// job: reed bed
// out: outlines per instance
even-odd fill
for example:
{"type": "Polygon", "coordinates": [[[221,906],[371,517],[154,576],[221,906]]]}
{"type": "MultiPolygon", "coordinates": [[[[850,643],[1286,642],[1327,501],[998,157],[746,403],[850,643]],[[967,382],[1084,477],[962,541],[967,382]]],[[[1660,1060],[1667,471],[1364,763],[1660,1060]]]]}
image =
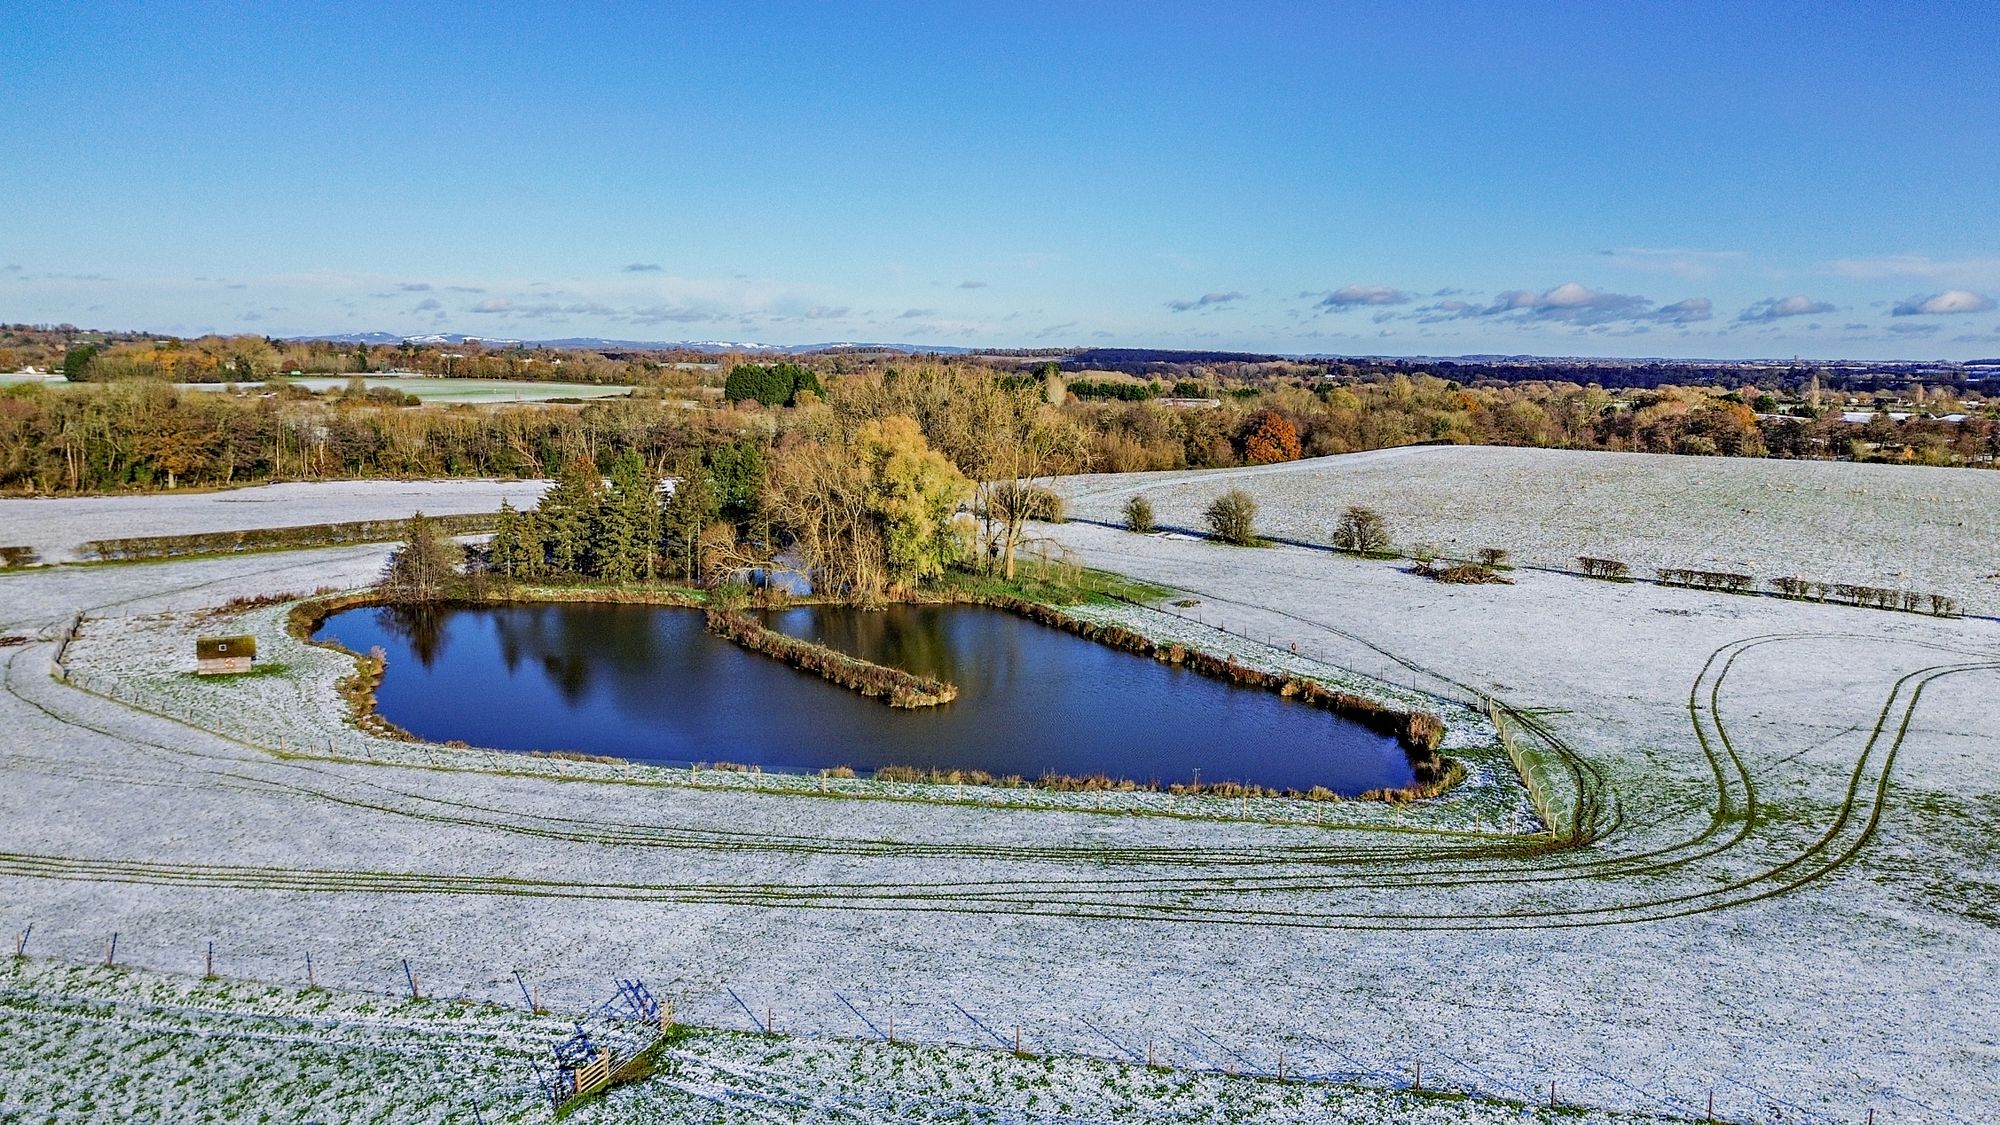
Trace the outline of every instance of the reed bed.
{"type": "Polygon", "coordinates": [[[959,690],[955,684],[874,663],[770,629],[749,615],[721,608],[709,608],[706,615],[708,631],[750,650],[766,655],[872,698],[884,699],[891,707],[910,709],[942,705],[956,699],[959,690]]]}
{"type": "MultiPolygon", "coordinates": [[[[967,600],[1005,610],[1107,646],[1145,656],[1240,686],[1258,687],[1341,716],[1399,741],[1412,767],[1414,779],[1409,787],[1368,791],[1361,798],[1395,801],[1432,798],[1464,778],[1463,766],[1437,752],[1446,730],[1442,718],[1428,711],[1399,709],[1360,695],[1335,689],[1313,680],[1247,666],[1230,657],[1217,657],[1178,643],[1163,643],[1121,626],[1081,620],[1051,606],[1005,595],[961,595],[967,600]]],[[[1237,786],[1221,796],[1301,796],[1305,794],[1237,786]]],[[[1168,791],[1216,793],[1216,788],[1185,786],[1168,791]]]]}

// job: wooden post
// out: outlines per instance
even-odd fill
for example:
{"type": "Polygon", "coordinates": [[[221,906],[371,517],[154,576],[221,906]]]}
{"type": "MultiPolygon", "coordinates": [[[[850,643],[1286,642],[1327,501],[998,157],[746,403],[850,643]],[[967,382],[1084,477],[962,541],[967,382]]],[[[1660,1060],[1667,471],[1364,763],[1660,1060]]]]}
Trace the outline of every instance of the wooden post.
{"type": "Polygon", "coordinates": [[[1281,1047],[1278,1052],[1278,1080],[1282,1082],[1286,1081],[1286,1059],[1284,1051],[1281,1047]]]}
{"type": "Polygon", "coordinates": [[[107,946],[107,951],[104,964],[108,967],[115,963],[115,955],[118,937],[118,933],[114,931],[107,946]]]}
{"type": "Polygon", "coordinates": [[[662,1035],[672,1030],[673,1022],[671,1000],[663,1002],[660,1006],[660,1024],[662,1035]]]}
{"type": "Polygon", "coordinates": [[[17,939],[15,957],[20,958],[25,958],[25,948],[29,937],[32,931],[32,923],[20,933],[17,939]]]}
{"type": "Polygon", "coordinates": [[[414,999],[419,997],[417,982],[407,957],[403,962],[411,997],[414,999]]]}
{"type": "Polygon", "coordinates": [[[887,1041],[892,1044],[895,1042],[895,1025],[893,1013],[890,1013],[887,1019],[887,1041]]]}
{"type": "Polygon", "coordinates": [[[765,1032],[768,1034],[774,1034],[774,1010],[767,1006],[765,1032]]]}
{"type": "Polygon", "coordinates": [[[1023,1042],[1022,1029],[1021,1025],[1017,1024],[1015,1029],[1014,1044],[1014,1054],[1019,1055],[1023,1053],[1023,1042]]]}
{"type": "Polygon", "coordinates": [[[305,956],[305,961],[308,978],[309,989],[316,989],[316,979],[311,956],[308,951],[305,956]]]}
{"type": "Polygon", "coordinates": [[[1549,1088],[1549,1107],[1552,1111],[1556,1108],[1557,1104],[1556,1083],[1552,1081],[1549,1088]]]}
{"type": "Polygon", "coordinates": [[[1146,1045],[1146,1065],[1150,1068],[1155,1066],[1154,1044],[1152,1039],[1148,1038],[1146,1045]]]}
{"type": "Polygon", "coordinates": [[[1420,1058],[1415,1061],[1415,1074],[1414,1089],[1420,1092],[1422,1089],[1422,1069],[1421,1060],[1420,1058]]]}
{"type": "Polygon", "coordinates": [[[209,941],[207,946],[205,968],[205,977],[210,978],[214,978],[213,951],[213,942],[209,941]]]}
{"type": "Polygon", "coordinates": [[[1712,1088],[1708,1093],[1706,1120],[1712,1123],[1714,1120],[1714,1092],[1712,1088]]]}

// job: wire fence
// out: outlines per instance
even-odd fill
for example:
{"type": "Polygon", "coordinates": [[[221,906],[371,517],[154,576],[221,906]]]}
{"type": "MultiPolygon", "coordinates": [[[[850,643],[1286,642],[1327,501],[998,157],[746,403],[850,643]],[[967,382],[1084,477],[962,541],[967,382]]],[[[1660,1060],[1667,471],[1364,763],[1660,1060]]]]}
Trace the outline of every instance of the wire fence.
{"type": "MultiPolygon", "coordinates": [[[[342,989],[362,992],[371,978],[383,996],[510,1006],[546,1020],[549,1043],[519,1045],[531,1054],[555,1051],[572,1025],[618,1047],[620,1063],[657,1038],[661,1010],[698,1027],[816,1040],[944,1047],[1021,1057],[1060,1056],[1226,1077],[1458,1095],[1537,1107],[1605,1109],[1691,1121],[1741,1122],[1745,1125],[1850,1125],[1934,1122],[1965,1125],[1992,1120],[1978,1110],[1951,1108],[1940,1093],[1913,1094],[1894,1082],[1870,1083],[1864,1091],[1791,1089],[1737,1051],[1741,1065],[1707,1074],[1623,1072],[1600,1059],[1523,1055],[1378,1031],[1379,1013],[1357,1013],[1352,1025],[1230,1025],[1222,1008],[1211,1019],[1135,1018],[1128,1012],[1026,1012],[989,996],[909,997],[875,990],[807,989],[737,982],[660,998],[660,1006],[634,1023],[653,1023],[653,1035],[626,1034],[604,1020],[623,1017],[610,1001],[568,1016],[551,1012],[534,980],[516,971],[506,978],[519,1000],[494,997],[486,987],[436,988],[432,979],[485,980],[489,973],[398,956],[375,966],[339,966],[342,989]]],[[[48,957],[60,963],[121,967],[134,944],[130,932],[108,931],[88,950],[73,931],[50,943],[30,924],[15,932],[11,952],[15,958],[48,957]]],[[[523,1073],[517,1081],[463,1094],[467,1122],[518,1114],[524,1097],[539,1102],[550,1088],[546,1073],[523,1073]]],[[[190,952],[187,965],[159,965],[158,950],[148,946],[146,970],[216,973],[231,961],[226,943],[208,942],[190,952]]],[[[1817,1072],[1855,1074],[1868,1046],[1850,1042],[1825,1047],[1817,1072]]],[[[303,949],[296,956],[297,987],[315,990],[329,974],[326,961],[303,949]]],[[[613,982],[623,996],[645,989],[637,977],[613,982]]],[[[1615,1042],[1618,1028],[1607,1022],[1602,1037],[1615,1042]]]]}

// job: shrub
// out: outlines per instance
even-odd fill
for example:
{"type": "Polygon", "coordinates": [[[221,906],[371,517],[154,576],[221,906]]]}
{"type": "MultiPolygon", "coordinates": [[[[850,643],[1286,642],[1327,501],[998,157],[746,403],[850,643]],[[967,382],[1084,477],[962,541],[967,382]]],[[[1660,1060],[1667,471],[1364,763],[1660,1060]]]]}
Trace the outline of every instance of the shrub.
{"type": "Polygon", "coordinates": [[[1066,506],[1063,497],[1047,487],[1023,482],[1005,482],[992,487],[988,502],[993,515],[997,518],[1007,519],[1017,516],[1022,519],[1052,523],[1066,523],[1066,506]]]}
{"type": "Polygon", "coordinates": [[[1493,547],[1484,547],[1479,552],[1479,563],[1490,569],[1507,566],[1512,553],[1508,549],[1493,547]]]}
{"type": "Polygon", "coordinates": [[[1128,499],[1124,507],[1124,516],[1126,528],[1132,532],[1144,534],[1155,530],[1155,520],[1153,508],[1149,500],[1141,495],[1134,495],[1128,499]]]}
{"type": "Polygon", "coordinates": [[[1241,489],[1233,489],[1216,498],[1206,510],[1205,517],[1216,537],[1224,542],[1237,545],[1254,545],[1257,541],[1254,524],[1258,505],[1247,492],[1241,489]]]}
{"type": "Polygon", "coordinates": [[[1584,556],[1580,556],[1576,560],[1580,569],[1586,576],[1609,580],[1622,581],[1627,579],[1630,569],[1628,564],[1614,560],[1584,556]]]}
{"type": "Polygon", "coordinates": [[[1341,551],[1354,554],[1379,554],[1388,551],[1391,545],[1387,523],[1378,512],[1363,506],[1356,505],[1346,508],[1334,532],[1334,545],[1341,551]]]}
{"type": "Polygon", "coordinates": [[[1712,572],[1683,568],[1659,568],[1658,573],[1660,584],[1666,586],[1679,586],[1707,590],[1719,590],[1735,593],[1747,593],[1752,591],[1756,583],[1754,576],[1727,572],[1712,572]]]}

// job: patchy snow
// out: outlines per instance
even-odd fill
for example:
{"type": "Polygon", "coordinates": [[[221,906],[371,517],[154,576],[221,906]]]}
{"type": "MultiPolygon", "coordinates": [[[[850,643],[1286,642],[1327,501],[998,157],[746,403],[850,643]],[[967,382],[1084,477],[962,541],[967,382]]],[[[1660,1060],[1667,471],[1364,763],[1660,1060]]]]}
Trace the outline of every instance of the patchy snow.
{"type": "Polygon", "coordinates": [[[99,539],[204,533],[408,517],[418,511],[434,516],[497,511],[503,499],[520,508],[534,505],[548,486],[547,480],[388,480],[280,483],[232,490],[90,497],[0,498],[0,545],[36,548],[43,562],[73,561],[83,557],[79,545],[99,539]]]}
{"type": "Polygon", "coordinates": [[[1755,574],[1762,581],[1785,575],[1945,594],[1982,613],[2000,612],[2000,557],[1993,545],[2000,522],[2000,473],[1948,468],[1485,447],[1421,446],[1376,451],[1240,469],[1084,476],[1058,480],[1074,517],[1119,524],[1129,495],[1147,495],[1163,528],[1207,530],[1201,513],[1220,492],[1241,486],[1258,499],[1260,531],[1290,540],[1325,545],[1344,508],[1361,503],[1383,513],[1400,548],[1427,542],[1464,556],[1490,545],[1510,549],[1522,564],[1569,569],[1579,554],[1612,558],[1631,564],[1635,577],[1651,578],[1657,567],[1683,567],[1755,574]]]}
{"type": "MultiPolygon", "coordinates": [[[[1280,1049],[1298,1070],[1363,1072],[1385,1089],[1411,1075],[1533,1103],[1554,1080],[1564,1101],[1699,1117],[1711,1089],[1726,1119],[1779,1121],[1985,1122],[2000,1117],[1991,1009],[2000,957],[2000,715],[1989,704],[2000,662],[2000,625],[1518,572],[1516,586],[1446,587],[1377,563],[1297,548],[1239,549],[1076,524],[1046,529],[1093,565],[1172,585],[1194,602],[1148,628],[1218,628],[1247,650],[1461,701],[1494,695],[1521,715],[1518,737],[1566,746],[1603,836],[1587,849],[1552,852],[1504,799],[1459,798],[1322,824],[1213,807],[1197,817],[1078,803],[1019,808],[915,790],[884,801],[788,792],[770,778],[677,778],[654,771],[385,744],[324,727],[332,653],[279,650],[286,673],[196,686],[175,664],[190,610],[241,594],[359,583],[380,565],[381,547],[116,567],[58,568],[0,576],[0,631],[46,638],[0,651],[0,935],[34,924],[33,953],[87,963],[118,930],[121,963],[193,972],[209,939],[231,974],[294,983],[309,950],[326,985],[385,994],[398,988],[405,956],[436,992],[507,1003],[520,968],[557,1008],[592,1003],[614,976],[643,976],[691,1022],[739,1029],[773,1008],[781,1031],[855,1037],[894,1018],[899,1038],[975,1048],[1020,1025],[1031,1049],[1133,1058],[1149,1039],[1175,1064],[1272,1066],[1280,1049]],[[69,686],[48,677],[54,635],[77,610],[90,610],[69,686]]],[[[699,1091],[792,1089],[840,1057],[770,1058],[762,1041],[675,1079],[699,1091]]],[[[948,1080],[972,1096],[987,1079],[890,1069],[917,1094],[948,1080]]],[[[1094,1117],[1094,1079],[1075,1077],[1071,1114],[1094,1117]]],[[[758,1119],[740,1103],[714,1120],[758,1119]]]]}

